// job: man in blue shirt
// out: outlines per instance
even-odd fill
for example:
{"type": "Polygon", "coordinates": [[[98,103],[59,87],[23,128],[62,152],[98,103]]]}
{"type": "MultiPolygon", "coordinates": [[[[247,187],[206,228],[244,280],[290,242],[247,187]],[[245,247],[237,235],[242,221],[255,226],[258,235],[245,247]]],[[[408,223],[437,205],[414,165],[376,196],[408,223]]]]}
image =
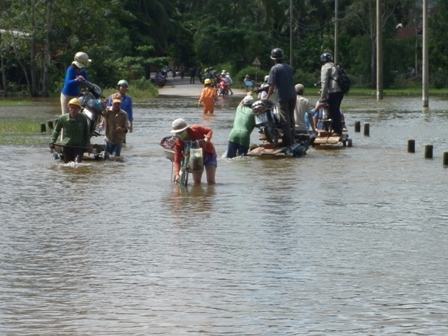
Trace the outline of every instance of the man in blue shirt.
{"type": "Polygon", "coordinates": [[[280,114],[283,133],[283,146],[290,146],[294,144],[294,111],[296,103],[296,95],[294,87],[294,82],[293,78],[294,72],[291,66],[283,62],[283,56],[284,58],[283,50],[279,48],[274,48],[271,52],[271,58],[275,63],[270,70],[268,82],[269,86],[267,99],[269,99],[275,90],[277,91],[280,109],[280,114]]]}
{"type": "Polygon", "coordinates": [[[65,74],[64,85],[61,91],[60,102],[61,100],[61,110],[62,114],[68,113],[68,102],[73,98],[80,96],[81,84],[83,81],[87,80],[87,72],[85,69],[91,62],[87,53],[83,52],[77,52],[74,57],[73,61],[67,69],[65,74]]]}

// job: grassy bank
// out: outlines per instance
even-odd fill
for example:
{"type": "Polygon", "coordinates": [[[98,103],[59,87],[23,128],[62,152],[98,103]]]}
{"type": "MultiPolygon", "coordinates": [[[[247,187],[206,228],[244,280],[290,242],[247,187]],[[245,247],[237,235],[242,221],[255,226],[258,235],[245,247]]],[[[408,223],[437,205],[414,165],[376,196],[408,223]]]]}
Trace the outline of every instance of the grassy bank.
{"type": "Polygon", "coordinates": [[[44,144],[49,142],[49,133],[40,133],[40,122],[36,120],[32,119],[26,119],[6,118],[1,120],[0,125],[0,145],[14,144],[15,145],[29,145],[44,144]]]}
{"type": "MultiPolygon", "coordinates": [[[[384,89],[383,93],[385,97],[389,96],[394,97],[400,96],[407,97],[418,97],[422,95],[422,89],[419,87],[413,87],[411,88],[392,88],[384,89]]],[[[357,88],[355,87],[350,89],[349,95],[356,96],[369,96],[376,97],[376,89],[366,88],[357,88]]],[[[429,88],[429,95],[432,96],[444,97],[448,97],[448,88],[429,88]]]]}
{"type": "MultiPolygon", "coordinates": [[[[153,84],[146,80],[144,81],[139,80],[135,82],[129,86],[129,95],[133,97],[134,102],[142,102],[147,100],[158,96],[158,90],[153,84]]],[[[39,103],[51,101],[55,103],[55,104],[59,104],[59,96],[52,97],[48,98],[33,98],[25,96],[24,97],[4,98],[0,98],[0,106],[8,107],[23,106],[32,106],[39,103]]],[[[116,88],[105,88],[103,91],[103,96],[106,97],[117,91],[116,88]]]]}

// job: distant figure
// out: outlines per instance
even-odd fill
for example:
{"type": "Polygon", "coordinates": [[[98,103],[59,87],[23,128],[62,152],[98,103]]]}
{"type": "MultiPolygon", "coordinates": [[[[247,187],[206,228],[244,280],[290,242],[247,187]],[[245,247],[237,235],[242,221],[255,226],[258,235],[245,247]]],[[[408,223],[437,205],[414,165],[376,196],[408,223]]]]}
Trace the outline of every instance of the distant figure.
{"type": "Polygon", "coordinates": [[[324,106],[328,107],[328,116],[331,120],[332,131],[338,135],[342,135],[342,120],[340,106],[344,95],[337,81],[337,70],[335,65],[333,62],[333,57],[331,53],[326,52],[320,55],[321,65],[321,93],[317,107],[324,106]]]}
{"type": "MultiPolygon", "coordinates": [[[[215,184],[215,177],[217,165],[217,157],[216,152],[211,140],[213,133],[212,129],[201,125],[188,125],[184,119],[179,118],[172,122],[172,126],[171,133],[177,137],[174,147],[173,171],[174,175],[174,182],[180,182],[180,174],[181,162],[185,153],[186,142],[193,141],[198,141],[203,153],[203,164],[205,167],[207,180],[208,184],[215,184]]],[[[200,184],[204,168],[201,170],[192,172],[195,184],[200,184]]]]}
{"type": "Polygon", "coordinates": [[[236,110],[234,119],[233,126],[229,135],[229,140],[226,157],[229,158],[233,158],[237,156],[243,156],[247,155],[249,149],[250,141],[250,136],[255,126],[255,116],[251,106],[254,101],[253,97],[249,94],[245,96],[238,106],[236,110]]]}
{"type": "Polygon", "coordinates": [[[190,70],[190,84],[195,84],[195,78],[197,74],[197,68],[195,67],[191,67],[190,70]]]}
{"type": "Polygon", "coordinates": [[[68,103],[68,113],[63,115],[58,118],[50,140],[50,149],[55,149],[55,143],[58,145],[63,146],[62,155],[64,162],[75,161],[80,162],[82,161],[83,153],[89,149],[90,145],[90,132],[86,115],[80,113],[82,107],[78,98],[72,98],[68,103]],[[63,130],[63,137],[57,144],[56,141],[63,130]]]}
{"type": "Polygon", "coordinates": [[[255,86],[255,84],[254,82],[248,74],[246,74],[243,80],[243,84],[247,92],[249,92],[253,90],[255,86]]]}
{"type": "Polygon", "coordinates": [[[81,82],[87,80],[87,72],[85,69],[91,62],[87,53],[83,52],[77,52],[74,57],[74,59],[71,63],[66,70],[63,87],[61,91],[60,99],[61,105],[61,110],[62,114],[68,113],[68,101],[76,97],[80,96],[81,82]]]}
{"type": "Polygon", "coordinates": [[[217,90],[212,86],[212,82],[211,79],[207,78],[204,81],[204,87],[201,92],[198,102],[198,103],[203,105],[203,113],[206,114],[214,114],[214,109],[215,103],[217,99],[217,90]]]}
{"type": "Polygon", "coordinates": [[[268,81],[269,87],[267,99],[269,100],[275,89],[278,94],[281,122],[284,135],[283,136],[283,146],[290,146],[294,144],[294,111],[296,103],[296,94],[294,88],[293,76],[294,72],[291,66],[283,62],[284,54],[282,49],[278,48],[274,48],[271,52],[271,58],[275,63],[271,68],[268,81]]]}
{"type": "Polygon", "coordinates": [[[121,109],[121,99],[120,94],[115,94],[112,99],[112,107],[110,107],[103,112],[103,115],[105,123],[106,143],[106,151],[109,155],[113,155],[116,157],[120,157],[123,141],[124,143],[125,136],[128,130],[128,120],[127,113],[121,109]]]}

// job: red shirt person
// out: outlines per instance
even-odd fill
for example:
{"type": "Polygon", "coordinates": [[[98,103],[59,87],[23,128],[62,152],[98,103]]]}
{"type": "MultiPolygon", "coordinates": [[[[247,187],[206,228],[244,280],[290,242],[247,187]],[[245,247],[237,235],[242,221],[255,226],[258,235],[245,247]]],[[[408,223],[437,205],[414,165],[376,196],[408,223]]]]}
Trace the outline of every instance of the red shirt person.
{"type": "MultiPolygon", "coordinates": [[[[173,161],[174,165],[173,167],[174,179],[177,182],[180,178],[181,162],[184,157],[186,145],[189,141],[196,141],[202,149],[203,161],[203,166],[205,167],[207,182],[209,184],[215,184],[215,176],[217,165],[217,156],[215,148],[211,141],[213,133],[212,129],[202,125],[188,125],[185,120],[180,118],[173,121],[171,133],[177,137],[174,147],[174,157],[173,161]]],[[[195,184],[200,184],[204,168],[200,170],[196,170],[192,172],[195,184]]]]}

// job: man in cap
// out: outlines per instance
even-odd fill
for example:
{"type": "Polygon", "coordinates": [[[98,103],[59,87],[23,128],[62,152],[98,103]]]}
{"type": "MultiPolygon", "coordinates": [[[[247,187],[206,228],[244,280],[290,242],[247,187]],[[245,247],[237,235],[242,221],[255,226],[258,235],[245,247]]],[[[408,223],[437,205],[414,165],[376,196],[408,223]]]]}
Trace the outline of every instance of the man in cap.
{"type": "Polygon", "coordinates": [[[297,96],[296,102],[296,106],[294,111],[295,129],[299,131],[305,133],[311,131],[316,132],[313,120],[313,106],[310,104],[309,99],[304,96],[304,92],[305,88],[303,84],[299,83],[295,85],[295,89],[297,96]]]}
{"type": "MultiPolygon", "coordinates": [[[[128,92],[129,85],[127,80],[122,79],[118,81],[117,86],[118,91],[114,94],[118,93],[120,95],[121,99],[121,109],[125,111],[127,113],[129,124],[129,132],[133,132],[133,106],[132,97],[127,94],[128,92]]],[[[112,105],[112,98],[113,94],[112,95],[108,97],[106,105],[109,107],[113,106],[112,105]]]]}
{"type": "Polygon", "coordinates": [[[275,63],[270,70],[268,82],[269,86],[267,99],[270,98],[274,91],[277,91],[280,110],[280,114],[283,132],[283,146],[290,146],[294,144],[294,110],[296,102],[296,94],[294,88],[294,83],[293,78],[294,72],[291,66],[283,62],[284,55],[283,50],[279,48],[274,48],[271,52],[271,58],[275,63]]]}
{"type": "Polygon", "coordinates": [[[66,71],[63,87],[61,91],[61,98],[60,96],[62,114],[68,113],[68,106],[67,104],[70,99],[80,96],[81,82],[87,80],[87,74],[86,67],[92,62],[88,55],[84,52],[77,52],[74,57],[74,59],[68,67],[66,71]]]}
{"type": "Polygon", "coordinates": [[[121,153],[121,149],[125,138],[125,136],[128,131],[128,120],[127,113],[121,109],[121,98],[119,93],[112,96],[112,105],[110,108],[106,109],[103,115],[105,123],[106,145],[106,152],[110,155],[114,155],[115,157],[119,157],[121,153]]]}
{"type": "Polygon", "coordinates": [[[84,152],[89,150],[90,146],[90,132],[87,118],[84,114],[80,113],[82,108],[78,98],[72,98],[68,103],[68,113],[63,115],[58,118],[50,140],[50,149],[54,150],[56,144],[63,147],[62,154],[64,162],[75,161],[82,162],[82,157],[84,152]],[[57,139],[63,129],[63,137],[57,143],[57,139]]]}

